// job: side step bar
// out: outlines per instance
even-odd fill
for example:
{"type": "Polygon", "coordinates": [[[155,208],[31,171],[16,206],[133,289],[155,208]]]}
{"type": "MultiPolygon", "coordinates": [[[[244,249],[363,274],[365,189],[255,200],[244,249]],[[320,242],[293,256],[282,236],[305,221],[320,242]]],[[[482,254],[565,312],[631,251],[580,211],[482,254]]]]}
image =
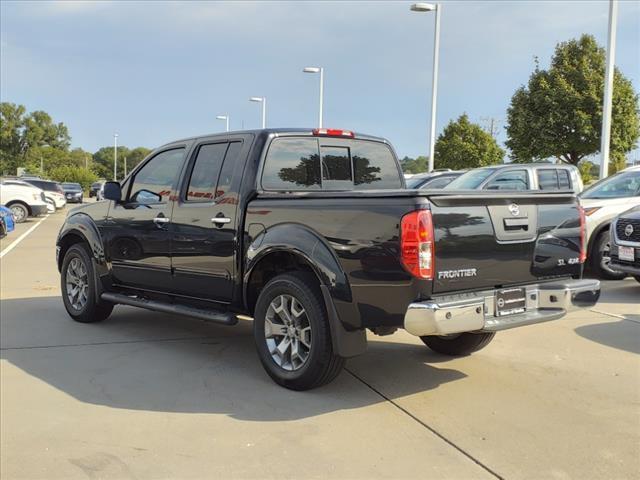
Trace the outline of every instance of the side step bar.
{"type": "Polygon", "coordinates": [[[235,325],[238,321],[236,316],[229,312],[201,309],[178,304],[173,304],[115,293],[107,292],[101,293],[101,299],[109,302],[137,307],[160,312],[186,316],[224,325],[235,325]]]}

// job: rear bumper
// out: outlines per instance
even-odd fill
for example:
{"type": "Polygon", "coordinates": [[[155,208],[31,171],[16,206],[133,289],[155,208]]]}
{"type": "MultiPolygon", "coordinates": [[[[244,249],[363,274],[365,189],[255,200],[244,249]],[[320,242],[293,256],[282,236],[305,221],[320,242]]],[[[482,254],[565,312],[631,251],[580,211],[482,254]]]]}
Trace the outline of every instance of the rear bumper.
{"type": "Polygon", "coordinates": [[[30,208],[32,213],[32,216],[37,216],[44,215],[48,213],[48,209],[46,204],[44,205],[29,205],[30,208]]]}
{"type": "Polygon", "coordinates": [[[571,280],[537,284],[526,286],[526,312],[498,317],[494,315],[495,307],[495,290],[478,292],[470,295],[445,297],[435,300],[410,304],[404,317],[404,328],[410,333],[417,336],[436,335],[446,335],[467,332],[493,332],[557,319],[562,317],[571,311],[590,307],[596,304],[600,295],[600,281],[588,279],[584,280],[571,280]]]}

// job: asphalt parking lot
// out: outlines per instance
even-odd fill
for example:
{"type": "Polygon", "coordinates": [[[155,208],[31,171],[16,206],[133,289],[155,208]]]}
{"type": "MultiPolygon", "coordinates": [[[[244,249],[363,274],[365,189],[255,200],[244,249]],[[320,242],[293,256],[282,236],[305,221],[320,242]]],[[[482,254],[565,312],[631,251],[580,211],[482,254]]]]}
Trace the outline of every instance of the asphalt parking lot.
{"type": "Polygon", "coordinates": [[[254,349],[249,320],[230,328],[194,320],[118,306],[111,318],[100,324],[77,324],[68,318],[61,303],[54,243],[65,213],[50,215],[7,253],[7,249],[37,221],[26,222],[0,244],[0,259],[1,478],[27,478],[483,478],[627,479],[640,477],[640,284],[632,279],[604,283],[602,299],[594,309],[569,315],[562,320],[500,333],[487,348],[469,357],[453,359],[430,352],[419,340],[403,332],[387,337],[370,336],[369,353],[348,362],[346,369],[332,385],[301,394],[277,387],[263,372],[254,349]]]}

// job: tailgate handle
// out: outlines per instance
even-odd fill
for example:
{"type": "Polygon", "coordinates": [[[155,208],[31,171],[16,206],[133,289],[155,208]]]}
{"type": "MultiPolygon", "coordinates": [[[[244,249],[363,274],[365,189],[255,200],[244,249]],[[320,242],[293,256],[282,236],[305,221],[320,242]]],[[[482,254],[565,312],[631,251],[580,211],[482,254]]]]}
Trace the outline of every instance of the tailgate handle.
{"type": "Polygon", "coordinates": [[[520,230],[518,229],[528,230],[529,222],[528,218],[505,218],[504,221],[505,230],[520,230]]]}

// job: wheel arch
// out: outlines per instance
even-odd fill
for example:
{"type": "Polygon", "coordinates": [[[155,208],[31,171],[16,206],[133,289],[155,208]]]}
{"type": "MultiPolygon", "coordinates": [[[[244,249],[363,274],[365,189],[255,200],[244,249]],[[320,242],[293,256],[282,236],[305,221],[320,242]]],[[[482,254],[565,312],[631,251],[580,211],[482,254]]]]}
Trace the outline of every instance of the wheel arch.
{"type": "Polygon", "coordinates": [[[92,218],[83,213],[77,213],[67,218],[59,234],[56,244],[58,249],[57,260],[59,272],[61,269],[63,260],[66,253],[71,246],[80,243],[86,244],[96,265],[96,270],[99,275],[103,275],[109,273],[108,266],[105,257],[105,252],[103,243],[98,229],[92,218]]]}
{"type": "Polygon", "coordinates": [[[6,205],[9,209],[12,205],[19,204],[23,206],[27,209],[28,215],[31,216],[33,215],[32,210],[28,203],[20,199],[16,199],[16,200],[9,201],[6,205]]]}
{"type": "Polygon", "coordinates": [[[334,350],[341,356],[348,357],[363,353],[366,349],[366,336],[364,329],[352,330],[345,328],[346,323],[338,316],[335,301],[351,302],[351,292],[346,275],[332,249],[320,235],[307,227],[299,224],[279,224],[260,234],[252,241],[247,250],[245,274],[243,278],[243,297],[246,310],[252,315],[261,289],[270,280],[280,274],[292,271],[306,271],[313,274],[317,282],[329,320],[334,350]]]}

